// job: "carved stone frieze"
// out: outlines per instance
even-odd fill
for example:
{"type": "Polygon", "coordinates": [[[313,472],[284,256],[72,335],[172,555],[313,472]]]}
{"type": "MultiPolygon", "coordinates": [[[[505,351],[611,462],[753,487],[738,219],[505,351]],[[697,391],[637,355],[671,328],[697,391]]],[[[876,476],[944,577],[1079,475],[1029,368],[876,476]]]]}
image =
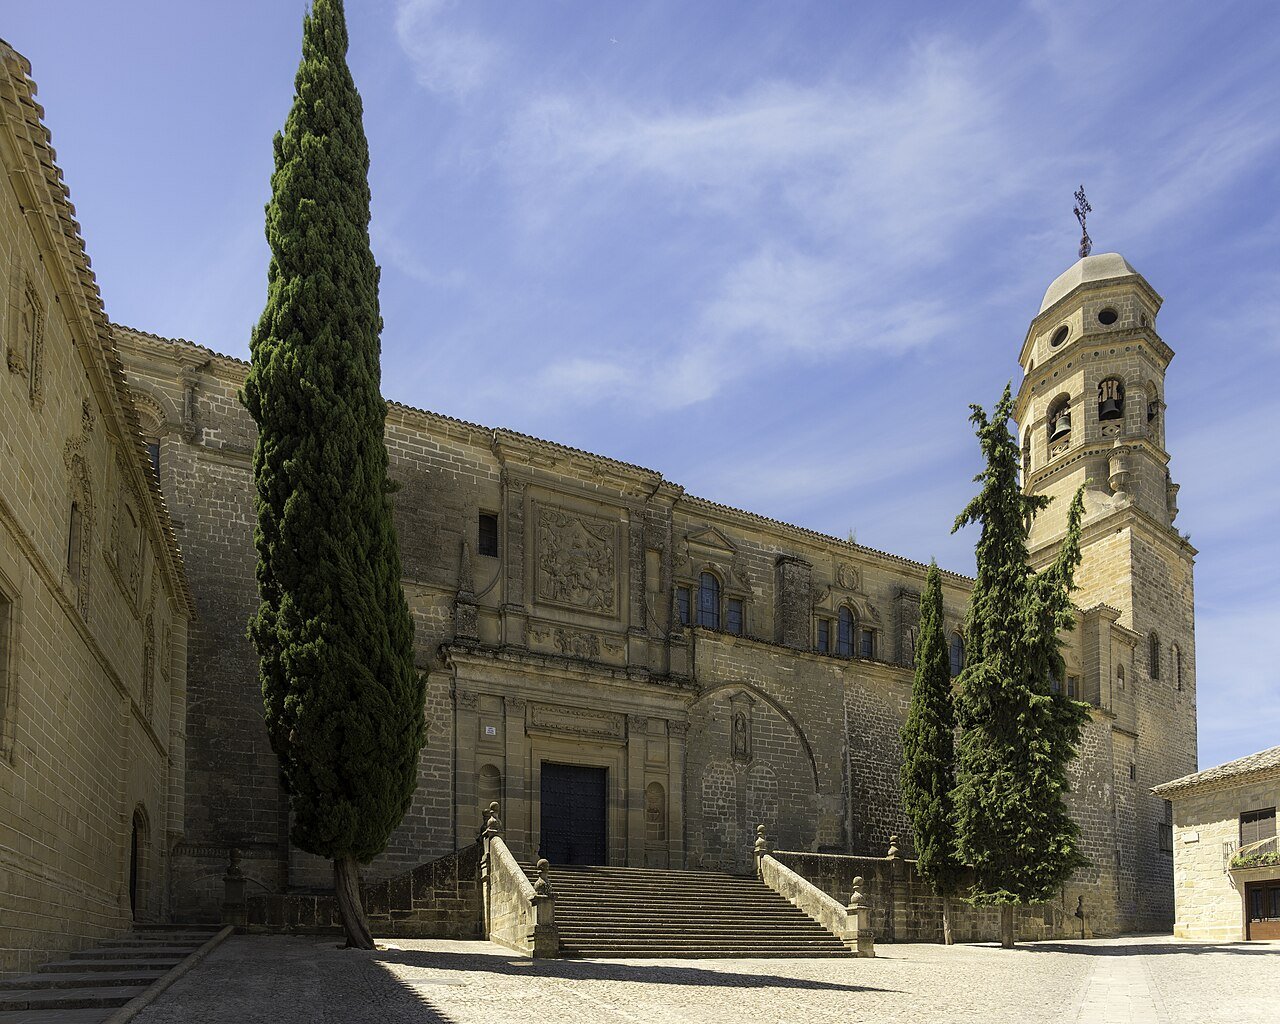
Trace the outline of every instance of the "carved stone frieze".
{"type": "Polygon", "coordinates": [[[601,647],[599,638],[593,634],[557,628],[554,632],[554,640],[557,650],[566,656],[582,658],[599,658],[601,647]]]}
{"type": "Polygon", "coordinates": [[[536,594],[539,600],[608,615],[617,614],[617,523],[579,512],[540,505],[535,506],[536,528],[536,594]]]}
{"type": "Polygon", "coordinates": [[[475,710],[478,706],[478,694],[473,691],[459,690],[456,693],[456,699],[458,707],[467,710],[475,710]]]}
{"type": "Polygon", "coordinates": [[[589,737],[620,740],[625,737],[625,717],[617,713],[558,705],[534,703],[530,705],[529,721],[532,727],[549,731],[589,737]]]}

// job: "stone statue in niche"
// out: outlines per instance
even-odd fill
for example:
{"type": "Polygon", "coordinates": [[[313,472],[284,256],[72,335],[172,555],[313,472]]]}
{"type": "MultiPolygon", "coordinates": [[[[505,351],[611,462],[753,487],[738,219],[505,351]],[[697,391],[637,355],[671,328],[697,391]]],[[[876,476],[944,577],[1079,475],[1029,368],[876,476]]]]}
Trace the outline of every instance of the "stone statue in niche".
{"type": "Polygon", "coordinates": [[[750,722],[745,710],[735,710],[732,717],[732,754],[735,761],[746,762],[751,760],[751,739],[750,722]]]}
{"type": "Polygon", "coordinates": [[[540,599],[605,614],[614,614],[616,609],[616,524],[596,517],[538,506],[537,594],[540,599]]]}

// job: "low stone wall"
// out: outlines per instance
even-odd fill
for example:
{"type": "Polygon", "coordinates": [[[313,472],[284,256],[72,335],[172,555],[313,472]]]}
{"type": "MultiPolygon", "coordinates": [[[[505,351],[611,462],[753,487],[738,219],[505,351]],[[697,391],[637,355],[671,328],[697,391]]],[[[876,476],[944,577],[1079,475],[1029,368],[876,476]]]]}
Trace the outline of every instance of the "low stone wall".
{"type": "Polygon", "coordinates": [[[487,851],[484,882],[486,898],[487,938],[523,954],[535,957],[556,957],[560,951],[554,923],[554,904],[550,896],[540,896],[500,836],[487,834],[485,841],[487,851]]]}
{"type": "Polygon", "coordinates": [[[854,911],[770,855],[765,854],[757,857],[759,877],[771,888],[839,939],[851,950],[861,956],[874,957],[874,941],[870,927],[860,931],[857,915],[866,911],[854,911]]]}
{"type": "MultiPolygon", "coordinates": [[[[367,881],[361,884],[361,895],[372,932],[377,937],[477,939],[484,938],[483,906],[479,878],[481,848],[475,844],[391,878],[367,881]]],[[[340,919],[333,894],[315,892],[257,895],[247,898],[248,928],[252,931],[340,934],[340,919]]]]}
{"type": "MultiPolygon", "coordinates": [[[[871,928],[877,942],[943,942],[942,899],[934,893],[931,886],[918,874],[915,861],[899,857],[881,858],[775,850],[771,856],[839,901],[846,904],[851,894],[853,877],[862,876],[864,902],[871,906],[871,928]]],[[[1059,901],[1015,910],[1015,934],[1019,941],[1080,937],[1081,921],[1074,916],[1075,905],[1069,907],[1059,901]]],[[[1000,912],[998,907],[974,907],[955,897],[950,905],[953,939],[958,942],[981,942],[1000,941],[1000,912]]],[[[1091,934],[1086,904],[1086,935],[1091,934]]]]}

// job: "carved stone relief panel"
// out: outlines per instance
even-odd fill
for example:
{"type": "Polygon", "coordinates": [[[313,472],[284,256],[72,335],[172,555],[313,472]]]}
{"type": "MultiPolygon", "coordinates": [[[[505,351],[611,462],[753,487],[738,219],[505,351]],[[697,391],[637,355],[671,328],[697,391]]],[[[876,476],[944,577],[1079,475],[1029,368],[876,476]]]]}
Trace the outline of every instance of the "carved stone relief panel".
{"type": "Polygon", "coordinates": [[[536,556],[535,561],[536,596],[538,600],[610,616],[617,614],[617,562],[618,526],[615,522],[581,512],[547,506],[539,503],[535,505],[536,556]]]}
{"type": "Polygon", "coordinates": [[[550,704],[530,703],[529,727],[547,731],[601,739],[620,740],[625,738],[626,719],[624,715],[612,712],[550,704]]]}

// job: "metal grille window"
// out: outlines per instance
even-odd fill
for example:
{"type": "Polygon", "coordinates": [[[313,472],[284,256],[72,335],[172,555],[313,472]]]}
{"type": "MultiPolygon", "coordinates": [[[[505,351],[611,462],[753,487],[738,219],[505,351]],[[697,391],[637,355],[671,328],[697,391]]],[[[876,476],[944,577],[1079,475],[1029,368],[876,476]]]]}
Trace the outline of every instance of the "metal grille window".
{"type": "Polygon", "coordinates": [[[830,653],[830,620],[825,618],[819,618],[817,621],[817,651],[820,653],[830,653]]]}
{"type": "Polygon", "coordinates": [[[739,599],[729,599],[726,603],[727,631],[732,634],[742,635],[744,631],[743,601],[739,599]]]}
{"type": "Polygon", "coordinates": [[[497,557],[499,552],[498,525],[497,515],[481,512],[479,516],[478,527],[478,553],[483,556],[497,557]]]}
{"type": "Polygon", "coordinates": [[[1153,680],[1158,680],[1160,677],[1160,663],[1161,659],[1160,654],[1160,639],[1158,633],[1152,632],[1149,636],[1149,655],[1150,675],[1153,680]]]}
{"type": "Polygon", "coordinates": [[[1164,805],[1164,819],[1160,827],[1159,836],[1159,847],[1161,852],[1171,853],[1173,849],[1172,831],[1173,827],[1173,810],[1171,802],[1165,800],[1164,805]]]}
{"type": "Polygon", "coordinates": [[[676,588],[676,596],[677,614],[679,623],[686,626],[690,624],[691,620],[691,597],[690,588],[686,586],[681,586],[676,588]]]}
{"type": "Polygon", "coordinates": [[[855,625],[852,613],[847,607],[842,607],[839,612],[838,619],[837,642],[837,653],[843,657],[852,657],[854,652],[854,639],[855,625]]]}
{"type": "Polygon", "coordinates": [[[1067,676],[1067,696],[1072,699],[1079,699],[1079,679],[1075,676],[1067,676]]]}
{"type": "Polygon", "coordinates": [[[699,580],[698,603],[698,624],[703,627],[713,629],[720,629],[720,584],[717,578],[710,573],[702,573],[699,580]]]}
{"type": "Polygon", "coordinates": [[[1276,807],[1262,809],[1245,812],[1240,815],[1240,847],[1276,836],[1276,807]]]}
{"type": "Polygon", "coordinates": [[[957,633],[952,636],[949,650],[950,666],[950,674],[953,678],[958,676],[963,669],[964,665],[964,653],[963,640],[960,634],[957,633]]]}

